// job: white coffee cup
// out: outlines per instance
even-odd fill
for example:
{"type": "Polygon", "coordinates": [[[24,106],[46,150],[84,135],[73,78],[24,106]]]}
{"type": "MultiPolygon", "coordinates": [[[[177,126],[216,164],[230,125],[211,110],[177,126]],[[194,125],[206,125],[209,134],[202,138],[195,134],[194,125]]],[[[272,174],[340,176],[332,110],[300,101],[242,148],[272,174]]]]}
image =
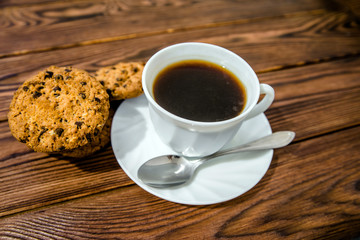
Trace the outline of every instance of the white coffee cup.
{"type": "Polygon", "coordinates": [[[209,155],[219,150],[235,136],[243,121],[264,112],[270,106],[274,99],[274,91],[272,87],[266,84],[260,84],[256,74],[246,61],[234,53],[222,47],[204,43],[181,43],[167,47],[154,54],[145,65],[142,76],[142,83],[145,95],[148,101],[151,120],[154,127],[161,140],[179,154],[190,157],[197,157],[209,155]],[[228,120],[213,122],[201,122],[186,119],[173,114],[163,108],[154,100],[153,89],[154,81],[161,70],[174,63],[185,60],[203,60],[217,64],[225,68],[234,74],[242,83],[245,88],[246,94],[246,103],[242,112],[237,116],[228,120]],[[265,94],[264,98],[258,103],[260,94],[265,94]]]}

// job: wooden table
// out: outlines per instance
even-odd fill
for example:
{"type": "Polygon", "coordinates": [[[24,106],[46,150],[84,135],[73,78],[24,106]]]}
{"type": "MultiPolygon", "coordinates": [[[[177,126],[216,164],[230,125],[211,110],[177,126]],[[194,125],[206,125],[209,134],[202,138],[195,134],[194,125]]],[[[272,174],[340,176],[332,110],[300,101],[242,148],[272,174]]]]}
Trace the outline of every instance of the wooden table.
{"type": "Polygon", "coordinates": [[[65,0],[2,0],[0,7],[0,239],[229,239],[354,239],[360,237],[360,15],[360,2],[356,0],[259,0],[227,1],[215,0],[200,1],[174,0],[65,0]],[[34,152],[11,136],[7,120],[8,107],[14,92],[26,79],[50,65],[70,65],[93,72],[102,67],[122,61],[146,61],[157,51],[169,45],[186,41],[206,42],[224,47],[243,57],[256,71],[261,82],[272,85],[276,92],[275,101],[266,114],[273,131],[291,130],[296,132],[296,138],[291,145],[275,151],[270,167],[263,179],[251,190],[232,200],[217,204],[201,206],[182,205],[161,199],[143,190],[127,176],[116,161],[111,146],[88,158],[77,161],[34,152]]]}

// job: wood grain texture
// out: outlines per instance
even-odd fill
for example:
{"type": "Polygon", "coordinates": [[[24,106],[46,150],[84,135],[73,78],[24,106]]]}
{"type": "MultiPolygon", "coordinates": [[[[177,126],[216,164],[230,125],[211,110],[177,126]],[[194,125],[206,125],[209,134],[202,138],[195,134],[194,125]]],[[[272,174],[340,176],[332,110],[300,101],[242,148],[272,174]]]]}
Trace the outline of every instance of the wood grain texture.
{"type": "Polygon", "coordinates": [[[281,1],[277,0],[271,2],[264,0],[258,1],[258,5],[250,4],[251,0],[241,1],[220,0],[198,1],[119,1],[115,0],[111,1],[82,0],[80,1],[56,1],[51,4],[36,4],[0,9],[0,38],[3,42],[0,46],[0,56],[6,56],[13,53],[20,54],[35,50],[42,51],[60,47],[72,47],[82,44],[90,44],[99,41],[112,41],[118,38],[132,38],[139,34],[146,33],[146,35],[198,26],[205,27],[209,24],[236,21],[242,19],[272,17],[297,12],[317,10],[324,6],[320,0],[281,1]],[[15,46],[13,41],[18,42],[15,46]]]}
{"type": "Polygon", "coordinates": [[[299,140],[320,134],[333,131],[351,126],[355,126],[360,124],[360,87],[359,83],[360,69],[360,58],[356,57],[342,60],[296,68],[277,72],[272,72],[258,75],[261,81],[269,84],[274,87],[276,95],[275,100],[271,107],[266,113],[274,131],[280,130],[285,128],[292,129],[297,132],[296,138],[299,140]]]}
{"type": "MultiPolygon", "coordinates": [[[[45,154],[31,152],[25,145],[16,141],[9,132],[7,122],[0,123],[0,143],[8,147],[4,151],[0,160],[0,174],[2,181],[0,188],[2,195],[2,203],[0,207],[0,215],[5,215],[75,198],[129,185],[133,183],[119,167],[110,147],[104,152],[79,162],[61,158],[49,157],[45,154]]],[[[290,130],[297,132],[296,140],[300,140],[360,124],[360,90],[358,79],[360,68],[360,58],[348,58],[348,59],[290,69],[268,73],[260,74],[261,81],[273,85],[277,93],[275,101],[272,106],[266,113],[272,127],[273,131],[290,130]]]]}
{"type": "Polygon", "coordinates": [[[351,15],[353,15],[357,18],[360,19],[360,2],[356,0],[338,0],[336,1],[338,5],[339,6],[341,7],[346,11],[351,15]]]}
{"type": "Polygon", "coordinates": [[[341,12],[316,15],[303,15],[234,25],[192,30],[119,41],[60,50],[12,57],[10,62],[7,58],[0,59],[0,120],[6,120],[6,116],[13,93],[27,78],[50,65],[71,65],[91,71],[94,71],[103,66],[110,65],[122,61],[140,60],[145,61],[154,53],[165,46],[181,42],[190,41],[208,42],[225,47],[241,56],[259,73],[271,71],[289,67],[293,67],[325,61],[335,58],[342,58],[353,55],[358,56],[360,52],[360,34],[358,24],[341,12]]]}
{"type": "MultiPolygon", "coordinates": [[[[6,148],[2,152],[0,162],[0,170],[1,182],[0,189],[1,193],[0,206],[0,217],[6,215],[50,204],[80,197],[128,185],[133,183],[121,169],[116,161],[110,146],[106,149],[85,159],[74,159],[55,156],[51,156],[41,153],[35,153],[11,137],[6,137],[2,135],[0,140],[6,148]]],[[[7,122],[0,123],[1,129],[7,122]]]]}
{"type": "Polygon", "coordinates": [[[32,5],[44,4],[52,2],[54,2],[54,0],[2,0],[0,3],[0,8],[9,7],[14,7],[19,6],[24,7],[32,5]]]}
{"type": "Polygon", "coordinates": [[[0,0],[0,235],[0,239],[355,239],[360,237],[360,157],[360,35],[359,0],[277,0],[273,1],[231,0],[194,1],[190,0],[28,0],[0,0]],[[13,93],[27,78],[50,65],[72,65],[92,72],[101,67],[123,61],[146,60],[158,50],[169,45],[186,41],[207,42],[222,46],[242,56],[256,71],[261,82],[271,84],[276,90],[275,102],[266,113],[273,131],[292,130],[296,132],[295,142],[284,148],[275,150],[270,168],[262,180],[252,189],[238,198],[223,203],[206,206],[189,206],[172,203],[153,196],[134,184],[119,166],[109,146],[103,151],[81,161],[33,152],[12,137],[8,125],[6,115],[13,93]]]}
{"type": "Polygon", "coordinates": [[[275,151],[275,156],[268,172],[256,187],[238,198],[224,203],[207,206],[191,206],[176,204],[159,199],[136,186],[132,186],[81,199],[47,208],[0,220],[0,232],[7,237],[25,237],[43,239],[50,237],[78,239],[91,238],[108,238],[137,239],[141,238],[152,239],[195,239],[232,238],[253,239],[254,237],[264,239],[312,239],[316,238],[327,239],[350,238],[360,234],[359,177],[360,163],[356,154],[360,154],[359,127],[328,135],[324,137],[303,141],[275,151]]]}

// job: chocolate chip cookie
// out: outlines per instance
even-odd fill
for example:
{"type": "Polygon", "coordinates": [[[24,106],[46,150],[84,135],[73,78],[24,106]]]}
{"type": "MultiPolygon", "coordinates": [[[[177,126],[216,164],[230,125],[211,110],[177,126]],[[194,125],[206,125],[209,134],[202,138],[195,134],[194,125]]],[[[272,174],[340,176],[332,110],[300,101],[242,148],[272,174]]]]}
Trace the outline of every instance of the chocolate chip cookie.
{"type": "Polygon", "coordinates": [[[131,98],[136,97],[142,94],[143,92],[141,80],[142,72],[145,64],[142,62],[130,62],[126,63],[122,62],[115,65],[102,68],[97,71],[95,75],[102,85],[106,88],[111,100],[119,100],[131,98]]]}
{"type": "Polygon", "coordinates": [[[112,121],[114,114],[114,110],[110,109],[108,120],[107,120],[105,125],[100,133],[95,136],[95,140],[81,147],[74,149],[70,151],[65,151],[61,153],[64,156],[75,158],[83,158],[95,153],[96,152],[104,148],[110,141],[110,133],[112,121]]]}
{"type": "Polygon", "coordinates": [[[52,153],[71,150],[88,144],[96,140],[97,136],[102,130],[108,118],[109,112],[109,98],[105,88],[93,77],[86,71],[70,67],[61,67],[51,66],[33,77],[25,81],[21,87],[16,92],[10,105],[8,116],[10,129],[14,137],[36,151],[52,153]]]}

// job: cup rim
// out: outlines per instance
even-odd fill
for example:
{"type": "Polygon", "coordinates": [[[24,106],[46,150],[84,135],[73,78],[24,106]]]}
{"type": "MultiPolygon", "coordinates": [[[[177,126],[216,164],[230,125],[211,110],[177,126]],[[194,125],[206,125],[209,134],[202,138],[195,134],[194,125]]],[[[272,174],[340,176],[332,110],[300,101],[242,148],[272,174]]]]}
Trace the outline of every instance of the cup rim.
{"type": "Polygon", "coordinates": [[[195,42],[185,42],[166,46],[168,47],[163,48],[150,57],[150,58],[145,65],[142,75],[142,84],[144,93],[148,101],[153,106],[159,111],[170,119],[188,125],[194,126],[209,127],[213,127],[235,123],[239,121],[244,119],[247,115],[254,107],[259,99],[260,93],[260,83],[256,85],[256,99],[244,110],[238,115],[232,118],[224,120],[212,122],[205,122],[187,119],[174,114],[168,111],[156,102],[152,95],[147,87],[146,80],[145,76],[151,64],[159,55],[163,54],[172,49],[183,46],[206,46],[210,48],[220,49],[228,54],[232,55],[239,59],[249,70],[252,75],[258,80],[258,78],[256,74],[250,65],[242,58],[238,55],[231,51],[225,48],[215,45],[207,43],[195,42]]]}

